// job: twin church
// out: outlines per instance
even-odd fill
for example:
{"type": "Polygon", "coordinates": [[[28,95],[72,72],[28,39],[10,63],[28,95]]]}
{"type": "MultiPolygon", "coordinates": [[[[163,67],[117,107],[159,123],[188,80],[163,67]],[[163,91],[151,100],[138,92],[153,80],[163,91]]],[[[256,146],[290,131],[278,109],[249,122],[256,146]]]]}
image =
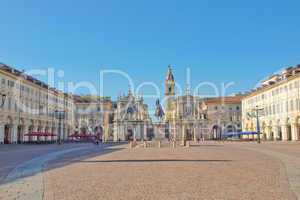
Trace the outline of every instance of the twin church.
{"type": "Polygon", "coordinates": [[[180,140],[197,140],[203,138],[209,139],[220,138],[223,132],[241,131],[241,96],[236,96],[209,98],[201,98],[191,94],[188,88],[184,96],[176,94],[175,79],[171,66],[167,70],[167,74],[165,80],[165,97],[162,106],[159,100],[156,103],[156,115],[158,120],[152,121],[148,111],[148,106],[144,101],[143,97],[138,97],[129,91],[127,95],[118,97],[117,101],[112,101],[110,97],[86,96],[80,96],[72,94],[67,94],[57,90],[31,76],[27,75],[20,71],[4,64],[0,64],[0,143],[49,142],[53,142],[59,140],[69,140],[76,139],[85,140],[100,135],[104,141],[149,140],[156,138],[164,138],[180,140]],[[57,118],[55,113],[59,112],[64,114],[64,118],[57,118]]]}
{"type": "Polygon", "coordinates": [[[241,131],[242,127],[241,116],[241,102],[242,96],[234,96],[210,98],[201,98],[191,94],[188,87],[184,96],[180,96],[176,95],[176,87],[174,75],[171,67],[169,65],[165,81],[165,92],[164,105],[160,105],[159,99],[156,104],[156,116],[159,120],[153,123],[148,114],[147,107],[143,102],[143,98],[137,98],[129,91],[129,95],[118,99],[114,117],[114,122],[113,137],[115,141],[120,140],[147,140],[155,138],[166,138],[181,141],[189,140],[212,139],[217,139],[221,137],[223,132],[228,132],[241,131]]]}

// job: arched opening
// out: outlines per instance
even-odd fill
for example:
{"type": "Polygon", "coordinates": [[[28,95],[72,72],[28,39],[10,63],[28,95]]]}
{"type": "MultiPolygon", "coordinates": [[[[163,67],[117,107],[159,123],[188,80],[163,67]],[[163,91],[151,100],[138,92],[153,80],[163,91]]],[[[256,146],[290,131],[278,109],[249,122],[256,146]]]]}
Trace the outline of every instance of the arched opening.
{"type": "Polygon", "coordinates": [[[66,140],[67,138],[67,128],[63,125],[61,126],[64,126],[60,129],[62,129],[62,140],[66,140]]]}
{"type": "Polygon", "coordinates": [[[33,141],[33,136],[31,136],[32,132],[33,132],[34,126],[32,125],[30,125],[28,129],[28,132],[29,136],[28,141],[31,142],[33,141]]]}
{"type": "Polygon", "coordinates": [[[81,127],[80,130],[81,134],[86,135],[87,133],[87,128],[85,127],[81,127]]]}
{"type": "Polygon", "coordinates": [[[297,132],[296,136],[297,138],[295,139],[300,140],[300,117],[298,117],[296,121],[297,123],[297,132]]]}
{"type": "Polygon", "coordinates": [[[51,140],[54,141],[55,141],[55,138],[56,136],[55,137],[56,133],[54,123],[51,128],[51,140]]]}
{"type": "Polygon", "coordinates": [[[290,124],[288,125],[287,126],[287,140],[290,141],[292,140],[292,128],[290,124]]]}
{"type": "Polygon", "coordinates": [[[12,139],[11,136],[11,125],[7,124],[4,126],[4,144],[10,144],[12,139]]]}
{"type": "Polygon", "coordinates": [[[214,139],[221,139],[222,137],[222,128],[220,126],[217,125],[213,126],[212,131],[213,140],[214,139]]]}
{"type": "Polygon", "coordinates": [[[278,126],[278,136],[277,140],[282,140],[282,127],[280,126],[278,126]]]}
{"type": "Polygon", "coordinates": [[[146,136],[149,141],[153,141],[151,140],[155,137],[154,130],[152,127],[148,127],[150,128],[147,128],[147,135],[146,136]]]}
{"type": "Polygon", "coordinates": [[[267,133],[266,135],[267,129],[266,124],[264,121],[262,124],[261,132],[261,136],[263,140],[267,140],[267,133]]]}
{"type": "Polygon", "coordinates": [[[233,125],[228,125],[226,128],[226,132],[229,133],[236,132],[237,130],[235,126],[233,125]]]}
{"type": "Polygon", "coordinates": [[[23,131],[24,127],[21,125],[20,124],[17,128],[17,143],[20,144],[23,142],[23,131]]]}
{"type": "Polygon", "coordinates": [[[191,128],[187,128],[186,131],[186,139],[187,141],[191,141],[193,137],[193,132],[191,128]]]}
{"type": "Polygon", "coordinates": [[[127,131],[127,135],[126,133],[125,138],[127,141],[132,141],[134,139],[133,136],[133,131],[130,127],[127,131]]]}
{"type": "MultiPolygon", "coordinates": [[[[41,133],[42,131],[42,127],[40,125],[37,130],[38,133],[41,133]]],[[[37,136],[37,141],[40,142],[41,141],[41,137],[39,136],[37,136]]]]}
{"type": "Polygon", "coordinates": [[[49,127],[47,125],[45,128],[45,131],[44,131],[47,136],[45,136],[45,140],[46,142],[50,140],[48,139],[50,139],[48,135],[49,133],[49,127]]]}
{"type": "Polygon", "coordinates": [[[103,139],[102,140],[103,136],[103,127],[100,125],[101,126],[97,126],[95,129],[96,139],[102,141],[103,139]]]}
{"type": "Polygon", "coordinates": [[[271,141],[274,140],[274,132],[272,130],[270,133],[270,139],[271,141]]]}
{"type": "Polygon", "coordinates": [[[170,123],[166,122],[165,131],[165,138],[170,139],[170,129],[169,124],[170,123]]]}

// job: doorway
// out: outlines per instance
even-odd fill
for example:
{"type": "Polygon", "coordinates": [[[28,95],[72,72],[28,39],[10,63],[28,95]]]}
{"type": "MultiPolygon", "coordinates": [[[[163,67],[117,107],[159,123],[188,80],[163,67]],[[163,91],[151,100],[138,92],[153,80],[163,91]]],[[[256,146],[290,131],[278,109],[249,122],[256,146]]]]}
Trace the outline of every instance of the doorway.
{"type": "Polygon", "coordinates": [[[20,144],[23,142],[23,129],[21,125],[19,125],[17,129],[17,143],[20,144]]]}
{"type": "Polygon", "coordinates": [[[10,125],[5,125],[4,130],[4,144],[10,144],[11,142],[11,129],[10,125]]]}
{"type": "Polygon", "coordinates": [[[287,140],[290,141],[292,140],[292,130],[291,125],[288,125],[287,128],[287,140]]]}

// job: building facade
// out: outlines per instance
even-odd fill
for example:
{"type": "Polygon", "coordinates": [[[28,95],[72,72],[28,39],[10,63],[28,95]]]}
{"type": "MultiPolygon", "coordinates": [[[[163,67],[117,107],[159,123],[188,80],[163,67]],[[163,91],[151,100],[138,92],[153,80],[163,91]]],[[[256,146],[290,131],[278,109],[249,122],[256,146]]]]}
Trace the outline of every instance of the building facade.
{"type": "Polygon", "coordinates": [[[242,103],[243,109],[243,131],[257,131],[257,122],[255,114],[256,109],[260,110],[258,118],[259,118],[259,122],[263,139],[268,140],[279,140],[288,141],[290,140],[295,141],[300,140],[300,133],[299,129],[300,123],[299,119],[300,115],[300,65],[294,67],[290,67],[284,70],[279,74],[273,75],[261,83],[261,86],[252,91],[244,98],[242,103]]]}
{"type": "Polygon", "coordinates": [[[241,126],[241,96],[214,98],[202,98],[190,94],[190,90],[188,86],[184,95],[177,97],[175,89],[175,79],[171,67],[168,68],[167,75],[165,81],[165,113],[162,109],[158,100],[160,121],[153,123],[149,115],[148,108],[142,97],[137,97],[129,90],[128,95],[118,97],[117,101],[112,101],[110,97],[87,96],[78,96],[61,92],[36,79],[6,65],[2,64],[0,70],[0,143],[17,143],[43,141],[68,140],[72,135],[89,136],[94,136],[100,134],[104,141],[148,140],[156,138],[161,139],[166,137],[172,139],[183,141],[190,140],[197,140],[202,138],[211,139],[215,139],[222,138],[223,132],[239,131],[241,126]],[[64,113],[63,117],[57,115],[57,113],[64,113]]]}
{"type": "Polygon", "coordinates": [[[207,98],[202,100],[202,105],[201,103],[200,108],[202,115],[206,120],[206,124],[208,125],[209,137],[211,139],[218,139],[222,138],[224,133],[237,132],[242,131],[242,108],[241,104],[243,96],[239,95],[235,96],[231,96],[216,98],[207,98]]]}
{"type": "Polygon", "coordinates": [[[69,133],[72,132],[72,126],[74,118],[73,114],[74,104],[71,95],[60,92],[38,80],[6,65],[0,63],[0,139],[0,143],[20,143],[24,142],[42,140],[42,141],[55,140],[59,137],[61,139],[66,139],[69,133]],[[64,118],[60,120],[54,116],[57,111],[64,112],[64,118]],[[31,133],[40,133],[44,136],[35,135],[31,133]]]}
{"type": "Polygon", "coordinates": [[[73,96],[75,107],[74,113],[75,117],[75,121],[74,125],[75,127],[74,134],[84,135],[93,135],[100,134],[100,135],[104,141],[108,140],[112,137],[112,133],[113,103],[110,97],[85,96],[73,96]]]}
{"type": "Polygon", "coordinates": [[[114,121],[113,119],[114,127],[113,133],[114,141],[143,140],[147,140],[148,135],[147,134],[148,127],[150,126],[151,122],[148,111],[148,106],[144,102],[143,97],[136,97],[129,89],[128,95],[119,97],[115,104],[114,113],[114,121]]]}
{"type": "Polygon", "coordinates": [[[227,132],[240,131],[242,126],[241,123],[241,102],[242,96],[223,97],[211,98],[201,98],[197,96],[191,95],[190,89],[188,86],[184,96],[176,96],[175,89],[175,79],[171,67],[169,67],[165,81],[165,115],[164,122],[166,125],[166,136],[174,139],[183,141],[187,140],[210,139],[221,139],[223,133],[227,132]]]}

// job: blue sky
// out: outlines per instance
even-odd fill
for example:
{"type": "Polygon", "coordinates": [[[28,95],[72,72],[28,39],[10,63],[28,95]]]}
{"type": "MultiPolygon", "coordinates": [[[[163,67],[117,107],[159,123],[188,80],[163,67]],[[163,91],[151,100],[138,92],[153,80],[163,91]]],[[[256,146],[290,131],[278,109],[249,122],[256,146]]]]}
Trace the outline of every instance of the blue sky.
{"type": "MultiPolygon", "coordinates": [[[[95,0],[78,1],[72,0],[61,1],[57,0],[46,1],[30,0],[1,0],[0,25],[0,61],[20,69],[44,69],[51,67],[65,71],[64,81],[90,81],[99,86],[99,71],[105,69],[115,69],[122,70],[130,75],[136,85],[146,81],[155,82],[163,92],[163,84],[168,64],[173,65],[176,81],[184,87],[186,80],[186,68],[190,67],[192,87],[203,81],[209,81],[219,86],[223,83],[234,82],[234,86],[229,89],[227,94],[248,90],[256,85],[258,81],[283,67],[300,64],[300,1],[254,0],[250,1],[234,0],[195,0],[185,1],[165,0],[161,1],[157,0],[146,1],[140,0],[111,0],[107,1],[95,0]]],[[[128,91],[128,84],[125,79],[115,75],[105,77],[105,94],[114,98],[120,93],[128,91]]],[[[202,94],[209,93],[208,88],[202,88],[202,94]]],[[[150,93],[151,89],[146,87],[143,93],[150,93]]],[[[87,93],[85,89],[79,89],[77,93],[87,93]]]]}

